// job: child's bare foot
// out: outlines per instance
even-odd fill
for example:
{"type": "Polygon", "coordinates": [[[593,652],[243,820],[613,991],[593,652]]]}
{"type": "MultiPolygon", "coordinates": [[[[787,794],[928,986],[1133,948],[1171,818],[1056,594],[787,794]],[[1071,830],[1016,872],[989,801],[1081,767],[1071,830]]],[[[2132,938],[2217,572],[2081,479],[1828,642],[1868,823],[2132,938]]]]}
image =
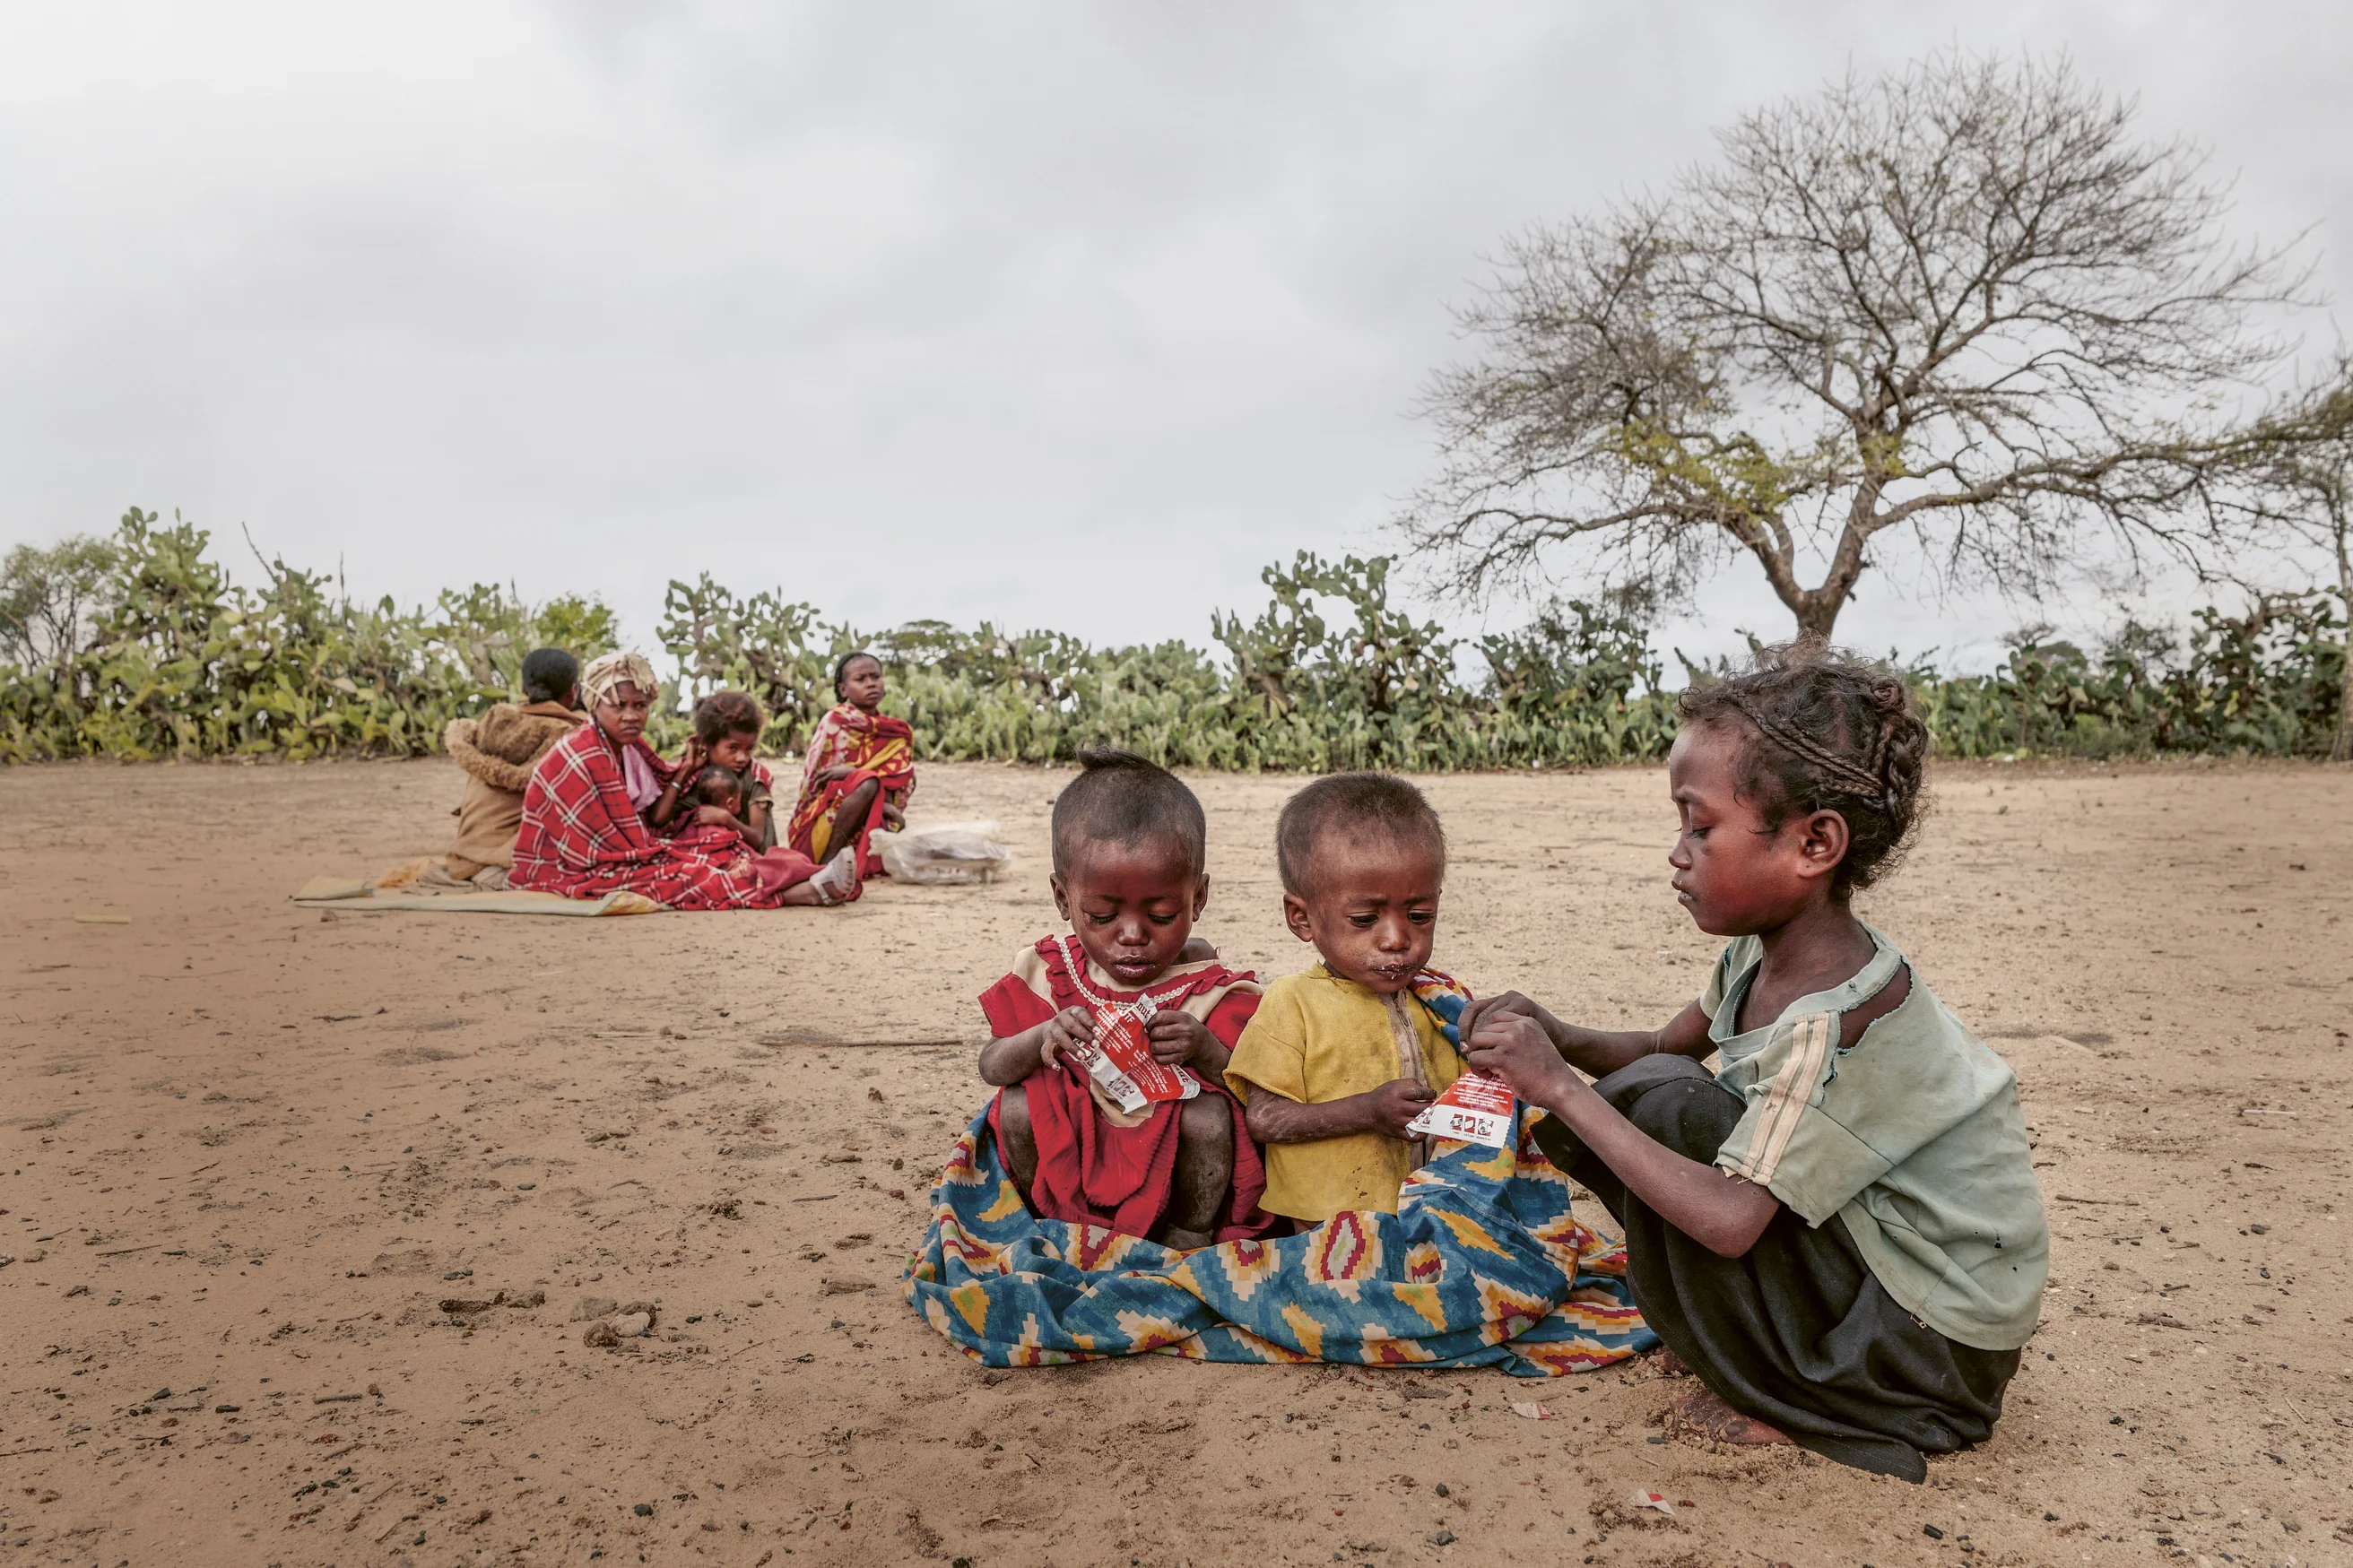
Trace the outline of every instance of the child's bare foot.
{"type": "Polygon", "coordinates": [[[1711,1390],[1702,1386],[1675,1398],[1669,1407],[1679,1422],[1697,1434],[1717,1441],[1736,1445],[1757,1446],[1791,1444],[1792,1440],[1781,1431],[1733,1408],[1711,1390]]]}

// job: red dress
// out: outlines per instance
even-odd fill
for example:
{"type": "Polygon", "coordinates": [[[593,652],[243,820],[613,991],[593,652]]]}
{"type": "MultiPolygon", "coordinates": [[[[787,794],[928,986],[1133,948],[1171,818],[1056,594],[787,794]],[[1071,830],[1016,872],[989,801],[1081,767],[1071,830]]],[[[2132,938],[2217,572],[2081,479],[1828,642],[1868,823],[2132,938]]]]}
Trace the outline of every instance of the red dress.
{"type": "MultiPolygon", "coordinates": [[[[1085,1069],[1067,1062],[1034,1072],[1023,1086],[1039,1158],[1029,1200],[1038,1215],[1146,1237],[1165,1219],[1173,1195],[1178,1141],[1179,1101],[1150,1106],[1138,1125],[1119,1126],[1096,1100],[1085,1069]]],[[[979,999],[993,1035],[1003,1038],[1044,1023],[1067,1007],[1151,999],[1163,1008],[1178,1008],[1200,1019],[1213,1037],[1230,1049],[1255,1011],[1261,995],[1253,974],[1208,961],[1175,965],[1159,981],[1140,990],[1120,990],[1091,964],[1074,936],[1044,938],[979,999]]],[[[1233,1120],[1233,1185],[1212,1235],[1217,1242],[1260,1237],[1282,1222],[1258,1207],[1266,1184],[1261,1156],[1245,1124],[1240,1103],[1205,1079],[1201,1093],[1223,1100],[1233,1120]]],[[[990,1128],[997,1127],[997,1103],[991,1103],[990,1128]]]]}

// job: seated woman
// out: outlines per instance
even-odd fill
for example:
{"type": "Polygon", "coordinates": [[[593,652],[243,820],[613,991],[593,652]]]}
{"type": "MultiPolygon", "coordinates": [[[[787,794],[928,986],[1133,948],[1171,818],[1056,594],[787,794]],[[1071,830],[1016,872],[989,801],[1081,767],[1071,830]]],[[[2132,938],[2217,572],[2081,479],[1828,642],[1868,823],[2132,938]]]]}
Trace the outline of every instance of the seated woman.
{"type": "Polygon", "coordinates": [[[913,789],[913,731],[904,721],[878,712],[886,687],[881,664],[870,653],[860,651],[846,655],[836,667],[835,684],[839,702],[818,721],[806,749],[802,791],[790,824],[787,843],[813,861],[821,861],[854,838],[858,875],[864,878],[882,874],[880,858],[870,847],[871,834],[881,826],[895,831],[904,825],[903,808],[913,789]]]}
{"type": "Polygon", "coordinates": [[[443,731],[445,750],[468,775],[465,794],[456,812],[457,836],[438,866],[427,870],[424,884],[471,891],[501,891],[507,888],[524,794],[538,760],[586,717],[576,709],[577,661],[566,651],[552,647],[534,650],[524,658],[521,672],[525,704],[494,703],[479,719],[453,718],[443,731]]]}
{"type": "Polygon", "coordinates": [[[811,858],[784,847],[755,854],[741,841],[674,846],[654,834],[644,815],[667,795],[676,801],[676,770],[660,760],[642,738],[658,689],[649,662],[639,654],[611,654],[590,663],[581,677],[581,694],[594,721],[582,725],[543,757],[526,790],[511,882],[513,887],[590,899],[617,890],[633,891],[681,910],[839,903],[857,890],[849,857],[839,856],[821,871],[811,858]]]}

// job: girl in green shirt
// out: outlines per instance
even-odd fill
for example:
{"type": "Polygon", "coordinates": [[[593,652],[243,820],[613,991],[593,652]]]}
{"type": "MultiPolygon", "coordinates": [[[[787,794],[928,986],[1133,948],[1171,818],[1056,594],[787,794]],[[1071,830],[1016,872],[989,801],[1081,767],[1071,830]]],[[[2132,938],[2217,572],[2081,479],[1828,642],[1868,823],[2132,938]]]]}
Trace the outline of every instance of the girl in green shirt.
{"type": "Polygon", "coordinates": [[[1730,939],[1704,994],[1656,1032],[1609,1032],[1567,1025],[1517,994],[1472,1003],[1461,1022],[1467,1058],[1549,1113],[1532,1134],[1552,1162],[1598,1194],[1625,1226],[1633,1294],[1669,1351],[1704,1386],[1677,1403],[1684,1422],[1722,1441],[1799,1444],[1841,1462],[1923,1480],[1925,1454],[1956,1451],[1988,1436],[2037,1318],[2048,1267],[2048,1233],[2013,1075],[1931,993],[1893,942],[1852,914],[1851,897],[1895,866],[1919,814],[1927,736],[1903,681],[1803,644],[1762,652],[1753,672],[1687,692],[1668,772],[1681,827],[1671,857],[1675,893],[1701,930],[1730,939]]]}

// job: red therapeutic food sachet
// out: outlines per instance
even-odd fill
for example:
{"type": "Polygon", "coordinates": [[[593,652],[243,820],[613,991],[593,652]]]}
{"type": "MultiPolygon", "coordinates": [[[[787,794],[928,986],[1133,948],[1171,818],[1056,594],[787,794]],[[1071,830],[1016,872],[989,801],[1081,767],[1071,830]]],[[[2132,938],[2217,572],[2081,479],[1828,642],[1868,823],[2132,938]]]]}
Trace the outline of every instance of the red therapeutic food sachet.
{"type": "Polygon", "coordinates": [[[1499,1150],[1511,1141],[1515,1098],[1507,1084],[1486,1074],[1466,1070],[1435,1101],[1408,1124],[1409,1131],[1419,1135],[1474,1143],[1499,1150]]]}
{"type": "Polygon", "coordinates": [[[1128,1113],[1153,1103],[1193,1099],[1200,1093],[1200,1081],[1183,1067],[1161,1064],[1153,1058],[1146,1031],[1147,1019],[1124,1008],[1097,1007],[1093,1047],[1083,1058],[1087,1070],[1098,1085],[1128,1113]]]}

